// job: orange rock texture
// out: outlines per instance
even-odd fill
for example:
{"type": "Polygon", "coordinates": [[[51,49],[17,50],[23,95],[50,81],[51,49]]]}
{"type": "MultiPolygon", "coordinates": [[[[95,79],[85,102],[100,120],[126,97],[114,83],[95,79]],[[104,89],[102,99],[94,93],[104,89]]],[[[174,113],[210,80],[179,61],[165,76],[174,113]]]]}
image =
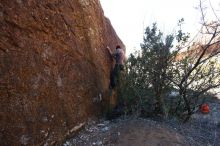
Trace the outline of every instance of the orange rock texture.
{"type": "Polygon", "coordinates": [[[108,106],[110,98],[108,94],[109,78],[112,65],[112,60],[106,48],[107,45],[113,49],[117,44],[124,46],[112,27],[110,21],[105,17],[102,9],[99,0],[0,0],[0,101],[0,141],[1,145],[50,145],[57,144],[63,140],[89,118],[97,116],[102,113],[104,108],[108,106]]]}

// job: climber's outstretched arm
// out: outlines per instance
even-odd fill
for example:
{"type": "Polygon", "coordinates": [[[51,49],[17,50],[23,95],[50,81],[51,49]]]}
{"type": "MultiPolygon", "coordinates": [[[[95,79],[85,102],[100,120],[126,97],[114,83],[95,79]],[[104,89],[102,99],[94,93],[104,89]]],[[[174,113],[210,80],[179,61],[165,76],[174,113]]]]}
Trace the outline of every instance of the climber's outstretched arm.
{"type": "Polygon", "coordinates": [[[114,54],[111,50],[109,46],[105,47],[107,48],[112,58],[113,57],[114,59],[114,54]]]}
{"type": "Polygon", "coordinates": [[[112,52],[109,46],[106,47],[111,55],[112,55],[112,52]]]}

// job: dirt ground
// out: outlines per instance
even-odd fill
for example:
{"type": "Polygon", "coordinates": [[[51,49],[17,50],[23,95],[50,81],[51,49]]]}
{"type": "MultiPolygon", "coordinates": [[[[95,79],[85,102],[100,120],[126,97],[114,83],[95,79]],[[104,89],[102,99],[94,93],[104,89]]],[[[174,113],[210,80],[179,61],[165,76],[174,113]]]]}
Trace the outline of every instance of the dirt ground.
{"type": "Polygon", "coordinates": [[[164,126],[161,126],[151,121],[147,121],[142,119],[135,119],[137,120],[126,121],[124,125],[122,125],[118,131],[120,131],[120,136],[118,137],[118,141],[116,141],[115,145],[118,146],[130,146],[128,145],[135,146],[182,146],[187,145],[185,141],[184,137],[174,131],[169,129],[164,126]]]}
{"type": "Polygon", "coordinates": [[[62,146],[220,146],[220,101],[210,102],[211,113],[205,115],[199,112],[194,115],[190,121],[184,124],[174,119],[161,120],[155,119],[146,119],[135,117],[122,117],[110,121],[104,120],[96,121],[91,121],[76,135],[72,138],[66,141],[62,146]]]}

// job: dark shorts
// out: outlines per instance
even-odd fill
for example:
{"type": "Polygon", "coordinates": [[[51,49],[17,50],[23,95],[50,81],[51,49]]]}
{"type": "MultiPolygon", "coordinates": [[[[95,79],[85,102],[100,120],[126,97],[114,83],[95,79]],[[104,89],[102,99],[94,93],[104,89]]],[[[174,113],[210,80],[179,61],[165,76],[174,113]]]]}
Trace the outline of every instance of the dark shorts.
{"type": "Polygon", "coordinates": [[[110,85],[113,89],[118,83],[120,78],[120,72],[124,70],[124,65],[120,64],[115,64],[115,66],[112,72],[111,73],[110,81],[110,85]]]}

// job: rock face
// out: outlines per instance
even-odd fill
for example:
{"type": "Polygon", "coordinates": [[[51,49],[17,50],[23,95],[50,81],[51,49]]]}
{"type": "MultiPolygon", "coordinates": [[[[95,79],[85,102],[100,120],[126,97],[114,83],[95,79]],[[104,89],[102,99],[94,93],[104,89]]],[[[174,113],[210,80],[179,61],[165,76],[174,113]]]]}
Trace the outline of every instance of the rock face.
{"type": "Polygon", "coordinates": [[[108,90],[110,72],[112,65],[112,60],[106,48],[108,44],[113,50],[116,44],[120,44],[124,46],[116,34],[109,21],[104,15],[100,4],[98,0],[0,0],[0,101],[0,145],[50,145],[61,142],[67,135],[72,133],[89,118],[101,114],[104,107],[108,106],[109,101],[108,90]]]}

